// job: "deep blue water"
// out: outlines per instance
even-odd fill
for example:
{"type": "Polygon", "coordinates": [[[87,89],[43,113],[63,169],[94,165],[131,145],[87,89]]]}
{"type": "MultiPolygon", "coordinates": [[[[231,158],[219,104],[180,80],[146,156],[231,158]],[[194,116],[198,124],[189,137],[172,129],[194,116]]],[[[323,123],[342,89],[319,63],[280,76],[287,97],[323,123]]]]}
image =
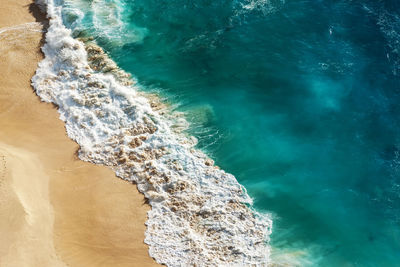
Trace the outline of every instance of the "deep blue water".
{"type": "Polygon", "coordinates": [[[254,199],[256,209],[273,214],[274,226],[271,240],[274,261],[303,266],[400,266],[400,1],[346,0],[227,1],[217,0],[190,1],[182,0],[100,0],[96,1],[75,1],[66,5],[80,8],[86,16],[81,20],[76,20],[76,12],[65,10],[65,20],[80,34],[92,35],[119,65],[138,79],[144,90],[159,93],[178,110],[185,111],[191,124],[189,132],[199,139],[198,147],[204,150],[225,170],[235,175],[254,199]]]}

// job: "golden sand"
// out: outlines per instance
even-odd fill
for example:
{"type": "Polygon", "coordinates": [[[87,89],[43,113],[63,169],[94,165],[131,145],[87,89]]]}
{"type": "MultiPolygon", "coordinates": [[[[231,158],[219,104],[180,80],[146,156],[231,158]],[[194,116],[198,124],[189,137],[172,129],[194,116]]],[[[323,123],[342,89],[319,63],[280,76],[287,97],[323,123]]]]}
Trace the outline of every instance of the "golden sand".
{"type": "Polygon", "coordinates": [[[28,0],[0,0],[0,267],[93,266],[157,266],[155,262],[148,254],[148,248],[143,242],[146,216],[149,206],[144,203],[144,198],[137,190],[135,186],[117,178],[111,170],[78,160],[75,154],[79,146],[66,136],[63,122],[59,120],[57,110],[50,104],[42,103],[34,93],[30,85],[30,80],[42,55],[39,51],[42,25],[37,21],[42,21],[35,6],[28,0]]]}

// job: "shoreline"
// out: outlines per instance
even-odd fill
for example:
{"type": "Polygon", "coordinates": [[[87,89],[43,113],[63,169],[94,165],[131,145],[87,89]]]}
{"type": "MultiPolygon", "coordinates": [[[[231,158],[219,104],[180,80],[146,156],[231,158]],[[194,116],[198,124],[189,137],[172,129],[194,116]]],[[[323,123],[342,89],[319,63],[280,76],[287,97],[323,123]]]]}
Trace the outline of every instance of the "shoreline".
{"type": "Polygon", "coordinates": [[[0,266],[93,266],[157,266],[156,262],[148,255],[148,247],[144,242],[146,213],[150,208],[135,186],[116,177],[113,171],[105,167],[81,161],[75,155],[78,145],[67,137],[64,124],[60,119],[56,108],[51,104],[41,102],[29,83],[42,57],[40,50],[42,36],[39,22],[43,22],[44,16],[38,16],[38,8],[28,0],[18,0],[3,5],[0,9],[0,31],[6,27],[13,27],[0,34],[1,53],[0,58],[0,70],[3,75],[0,80],[0,234],[7,241],[0,245],[0,266]]]}
{"type": "Polygon", "coordinates": [[[182,131],[182,125],[187,123],[184,118],[178,119],[166,110],[161,109],[141,92],[140,85],[128,81],[125,73],[96,46],[88,46],[80,40],[73,37],[73,30],[65,25],[62,3],[51,0],[42,0],[40,5],[46,6],[49,22],[45,45],[41,48],[45,56],[32,79],[32,84],[41,100],[56,105],[69,137],[80,145],[78,155],[81,160],[111,167],[118,177],[136,184],[139,192],[143,193],[151,208],[147,213],[146,229],[144,242],[149,245],[149,254],[159,263],[167,265],[255,265],[265,266],[269,263],[270,249],[268,242],[272,229],[272,220],[268,214],[262,214],[251,208],[253,202],[245,189],[234,176],[214,165],[214,161],[203,152],[195,147],[196,140],[182,131]]]}

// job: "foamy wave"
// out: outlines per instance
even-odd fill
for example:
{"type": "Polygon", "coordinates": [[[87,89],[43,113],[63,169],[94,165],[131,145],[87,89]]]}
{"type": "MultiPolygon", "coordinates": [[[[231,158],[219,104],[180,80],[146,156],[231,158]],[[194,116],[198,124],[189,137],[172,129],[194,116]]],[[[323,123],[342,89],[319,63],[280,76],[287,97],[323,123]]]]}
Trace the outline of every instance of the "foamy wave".
{"type": "Polygon", "coordinates": [[[126,77],[111,63],[104,59],[104,55],[100,49],[92,46],[87,47],[80,41],[72,38],[70,30],[65,28],[61,19],[62,6],[58,6],[51,0],[46,0],[47,12],[50,24],[46,37],[46,43],[42,49],[45,56],[32,80],[34,88],[43,101],[55,103],[59,108],[60,118],[65,122],[68,135],[80,145],[79,157],[84,160],[109,166],[123,179],[137,183],[138,189],[146,196],[152,208],[148,213],[147,227],[145,241],[149,246],[150,255],[158,262],[171,266],[244,266],[248,265],[267,266],[270,252],[267,243],[272,223],[269,217],[254,212],[251,208],[251,200],[244,189],[233,176],[221,170],[204,154],[194,148],[195,140],[181,133],[181,128],[185,123],[180,116],[174,117],[160,107],[160,103],[138,91],[134,82],[130,84],[125,81],[126,77]]]}
{"type": "Polygon", "coordinates": [[[148,34],[148,30],[145,28],[136,26],[132,23],[126,23],[129,19],[129,12],[126,12],[126,0],[96,0],[92,1],[80,0],[63,0],[62,7],[62,18],[67,27],[73,30],[73,35],[91,35],[92,32],[97,38],[106,41],[113,46],[121,46],[128,43],[141,43],[148,34]],[[90,10],[90,14],[85,14],[82,10],[90,10]]]}
{"type": "Polygon", "coordinates": [[[111,42],[117,45],[123,45],[126,41],[138,43],[142,42],[147,34],[147,29],[138,27],[132,27],[132,24],[127,24],[123,22],[123,12],[125,5],[124,1],[114,0],[109,1],[93,1],[91,7],[93,11],[93,23],[99,35],[104,37],[111,42]]]}

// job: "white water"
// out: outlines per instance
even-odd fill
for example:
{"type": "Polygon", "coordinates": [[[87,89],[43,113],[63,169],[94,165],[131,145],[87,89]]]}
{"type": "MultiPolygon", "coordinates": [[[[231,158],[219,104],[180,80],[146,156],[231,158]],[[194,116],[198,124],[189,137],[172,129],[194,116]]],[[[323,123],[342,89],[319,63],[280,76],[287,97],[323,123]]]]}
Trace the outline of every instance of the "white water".
{"type": "Polygon", "coordinates": [[[7,32],[12,31],[12,32],[19,31],[19,30],[26,31],[41,32],[42,30],[42,26],[40,23],[34,22],[29,22],[31,23],[26,23],[14,26],[0,28],[0,35],[1,35],[7,32]]]}
{"type": "MultiPolygon", "coordinates": [[[[214,165],[211,159],[194,148],[195,142],[194,138],[186,136],[180,130],[185,123],[180,116],[173,117],[156,99],[147,98],[133,86],[122,80],[114,66],[108,68],[109,72],[95,70],[95,66],[88,61],[88,54],[83,43],[72,38],[70,30],[64,27],[61,17],[61,7],[51,0],[41,0],[41,5],[46,6],[50,25],[46,37],[46,43],[42,49],[45,56],[32,80],[34,88],[43,101],[55,103],[59,108],[60,118],[65,122],[68,135],[80,145],[79,157],[83,160],[106,165],[114,169],[117,175],[123,179],[137,183],[139,191],[145,195],[152,208],[148,213],[147,227],[145,241],[149,246],[150,255],[158,262],[171,266],[244,266],[249,265],[264,266],[268,265],[270,252],[267,243],[270,234],[272,223],[268,216],[258,214],[249,208],[252,202],[245,190],[232,175],[226,173],[214,165]]],[[[98,53],[98,58],[102,58],[102,53],[97,47],[91,48],[89,58],[98,53]]],[[[113,65],[108,59],[101,63],[113,65]]]]}

